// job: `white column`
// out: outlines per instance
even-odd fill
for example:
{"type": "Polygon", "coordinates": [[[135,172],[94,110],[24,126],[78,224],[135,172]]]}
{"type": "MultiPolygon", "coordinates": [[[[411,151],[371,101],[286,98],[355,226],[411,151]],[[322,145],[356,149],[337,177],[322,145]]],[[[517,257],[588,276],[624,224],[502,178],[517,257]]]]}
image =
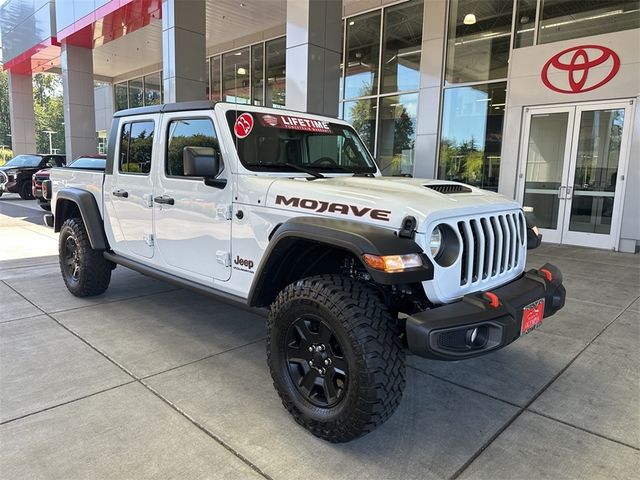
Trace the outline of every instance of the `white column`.
{"type": "Polygon", "coordinates": [[[163,50],[163,73],[164,103],[171,103],[206,99],[206,84],[207,80],[206,63],[206,0],[163,0],[162,4],[163,50]]]}
{"type": "Polygon", "coordinates": [[[338,113],[342,26],[342,0],[287,0],[286,49],[286,108],[337,117],[338,113]]]}
{"type": "Polygon", "coordinates": [[[20,75],[9,71],[9,93],[10,107],[11,139],[12,149],[15,155],[21,154],[36,153],[35,129],[35,122],[32,75],[20,75]]]}
{"type": "Polygon", "coordinates": [[[61,51],[61,61],[64,101],[65,141],[66,155],[68,162],[81,155],[97,153],[97,140],[95,122],[95,111],[92,50],[63,43],[61,51]]]}
{"type": "Polygon", "coordinates": [[[447,20],[446,16],[447,6],[447,0],[430,0],[424,2],[425,8],[423,22],[422,47],[420,70],[420,84],[414,172],[414,177],[433,178],[437,175],[436,168],[439,147],[438,126],[441,113],[441,82],[444,59],[443,54],[445,45],[447,20]]]}

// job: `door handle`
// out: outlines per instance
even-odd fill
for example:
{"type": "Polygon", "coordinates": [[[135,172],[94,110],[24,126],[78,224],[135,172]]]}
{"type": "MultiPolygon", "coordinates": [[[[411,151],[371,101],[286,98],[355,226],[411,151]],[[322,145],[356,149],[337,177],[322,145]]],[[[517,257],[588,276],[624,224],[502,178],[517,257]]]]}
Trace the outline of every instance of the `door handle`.
{"type": "Polygon", "coordinates": [[[155,203],[161,204],[174,205],[175,201],[173,198],[166,196],[158,196],[153,199],[155,203]]]}
{"type": "Polygon", "coordinates": [[[113,196],[119,197],[128,198],[128,192],[123,190],[116,190],[112,192],[113,196]]]}
{"type": "Polygon", "coordinates": [[[571,199],[572,198],[573,188],[572,186],[567,186],[566,189],[567,189],[567,193],[565,198],[567,199],[571,199]]]}
{"type": "Polygon", "coordinates": [[[558,198],[560,199],[564,199],[566,198],[565,193],[565,191],[567,187],[563,186],[560,186],[558,192],[558,198]]]}

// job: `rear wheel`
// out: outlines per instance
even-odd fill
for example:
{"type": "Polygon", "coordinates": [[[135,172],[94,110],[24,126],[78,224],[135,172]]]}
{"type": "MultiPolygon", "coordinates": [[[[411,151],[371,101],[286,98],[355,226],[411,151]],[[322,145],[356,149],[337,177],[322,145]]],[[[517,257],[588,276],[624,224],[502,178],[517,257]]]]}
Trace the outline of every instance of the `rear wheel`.
{"type": "Polygon", "coordinates": [[[94,296],[103,293],[109,286],[113,264],[105,259],[102,251],[92,249],[88,237],[84,224],[80,218],[70,218],[65,221],[61,228],[59,239],[59,259],[62,276],[68,290],[74,295],[80,297],[94,296]]]}
{"type": "Polygon", "coordinates": [[[25,181],[20,187],[19,194],[20,197],[25,200],[29,200],[34,198],[32,192],[31,184],[29,182],[25,181]]]}
{"type": "Polygon", "coordinates": [[[286,409],[292,414],[296,421],[317,436],[332,442],[346,442],[368,433],[388,419],[399,405],[405,383],[404,353],[393,318],[373,290],[362,284],[338,275],[324,275],[300,280],[284,289],[272,305],[268,321],[267,352],[269,366],[275,387],[286,409]]]}

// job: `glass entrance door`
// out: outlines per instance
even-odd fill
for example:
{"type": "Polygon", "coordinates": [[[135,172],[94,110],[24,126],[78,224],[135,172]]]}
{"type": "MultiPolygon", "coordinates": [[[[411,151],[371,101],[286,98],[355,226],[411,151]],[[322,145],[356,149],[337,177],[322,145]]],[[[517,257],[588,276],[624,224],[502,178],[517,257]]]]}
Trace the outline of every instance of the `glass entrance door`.
{"type": "Polygon", "coordinates": [[[628,156],[629,128],[632,102],[601,103],[574,106],[528,109],[525,121],[522,169],[521,175],[520,198],[526,211],[533,216],[546,241],[604,248],[615,248],[618,235],[624,177],[628,156]]]}

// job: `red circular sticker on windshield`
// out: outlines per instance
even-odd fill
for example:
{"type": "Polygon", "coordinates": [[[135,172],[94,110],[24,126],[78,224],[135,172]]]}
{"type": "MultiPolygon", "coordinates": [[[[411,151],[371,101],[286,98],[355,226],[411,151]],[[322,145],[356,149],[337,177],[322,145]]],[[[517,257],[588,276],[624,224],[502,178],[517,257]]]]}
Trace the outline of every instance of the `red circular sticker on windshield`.
{"type": "Polygon", "coordinates": [[[247,137],[251,132],[253,128],[254,124],[254,120],[251,114],[247,113],[243,113],[237,118],[234,126],[234,130],[236,137],[241,139],[247,137]]]}

